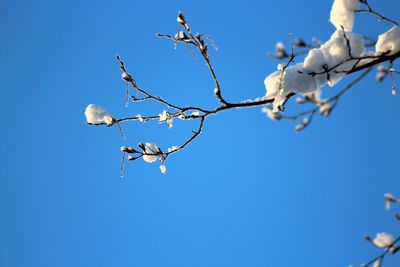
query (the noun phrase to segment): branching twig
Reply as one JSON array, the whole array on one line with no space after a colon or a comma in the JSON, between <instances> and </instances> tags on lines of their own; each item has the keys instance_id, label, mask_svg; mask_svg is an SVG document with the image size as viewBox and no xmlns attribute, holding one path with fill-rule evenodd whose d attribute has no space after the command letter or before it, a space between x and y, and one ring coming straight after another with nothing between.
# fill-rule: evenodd
<instances>
[{"instance_id":1,"label":"branching twig","mask_svg":"<svg viewBox=\"0 0 400 267\"><path fill-rule=\"evenodd\" d=\"M372 14L380 19L380 20L385 21L394 25L398 27L400 27L400 24L394 20L386 17L372 9L373 8L369 5L368 0L360 0L360 2L366 6L366 9L360 10L355 10L355 12L360 13L367 13Z\"/></svg>"},{"instance_id":2,"label":"branching twig","mask_svg":"<svg viewBox=\"0 0 400 267\"><path fill-rule=\"evenodd\" d=\"M268 98L264 97L235 103L229 102L223 97L220 83L210 59L208 43L216 49L214 41L207 35L201 33L193 34L192 30L182 13L179 12L177 20L181 26L175 36L157 33L158 37L172 40L176 44L182 43L189 47L194 46L205 62L214 83L214 95L220 104L212 109L208 109L195 106L183 106L177 105L140 87L138 83L128 71L126 65L117 53L116 58L122 71L122 77L130 87L136 90L137 96L129 95L129 88L127 87L127 98L134 102L142 102L147 101L161 104L166 109L163 114L139 115L121 118L113 118L111 122L94 124L112 126L117 124L123 134L120 124L135 121L143 122L156 121L160 123L167 122L171 128L173 119L190 120L198 120L198 130L191 131L191 135L179 146L173 148L168 151L157 150L149 152L145 144L138 144L140 150L123 147L124 156L121 163L121 173L122 173L125 156L129 155L128 159L132 161L147 156L157 157L162 163L171 155L185 148L199 136L208 117L230 109L256 107L274 103L276 99L283 97L283 83L287 68L294 61L295 57L307 53L311 49L316 48L322 44L318 41L314 41L316 46L308 44L299 38L295 43L290 34L290 55L284 48L283 44L279 43L276 48L280 58L288 58L287 64L282 65L279 81L279 89L275 98ZM389 52L379 55L353 56L351 42L343 29L343 37L345 38L348 50L348 58L332 66L324 65L322 71L315 71L303 74L312 76L321 75L326 75L329 82L331 73L343 73L347 75L364 70L364 72L331 98L322 101L315 98L306 99L306 101L317 105L314 108L304 111L296 115L290 116L279 114L274 115L276 119L293 120L303 119L296 129L301 130L308 126L319 110L323 116L328 116L336 106L341 96L349 90L369 73L373 67L383 62L393 63L400 55L400 51L392 54ZM279 106L279 110L283 111L284 105L296 93L287 91ZM355 62L349 70L339 70L340 67L349 62ZM368 12L378 16L370 7L368 3L364 0ZM295 53L293 46L306 50ZM400 73L391 68L390 75ZM395 22L382 16L383 19L399 25ZM372 39L371 43L376 42Z\"/></svg>"}]
</instances>

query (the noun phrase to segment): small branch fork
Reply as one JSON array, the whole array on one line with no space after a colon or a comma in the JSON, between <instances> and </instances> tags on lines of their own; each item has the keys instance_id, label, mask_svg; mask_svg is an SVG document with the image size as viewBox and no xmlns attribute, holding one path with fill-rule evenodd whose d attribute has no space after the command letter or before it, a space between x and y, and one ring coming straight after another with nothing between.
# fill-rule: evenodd
<instances>
[{"instance_id":1,"label":"small branch fork","mask_svg":"<svg viewBox=\"0 0 400 267\"><path fill-rule=\"evenodd\" d=\"M230 109L255 107L260 106L265 106L273 103L275 99L263 97L252 100L248 100L236 103L229 102L223 95L221 85L212 64L209 53L208 44L217 49L214 42L209 36L199 33L194 34L183 14L179 12L177 20L180 25L177 33L173 36L166 34L156 33L158 37L171 40L176 44L181 43L187 45L189 48L194 46L205 62L208 68L209 72L214 84L214 96L220 104L213 109L207 109L195 106L179 106L166 99L151 93L147 90L140 87L138 83L129 72L124 62L119 55L115 55L122 73L122 77L125 81L127 86L127 104L129 100L133 102L144 102L148 101L158 103L164 106L168 110L163 114L142 116L138 115L130 117L119 118L115 118L114 121L120 128L120 124L132 121L148 122L149 121L167 122L171 127L173 119L190 120L195 120L199 122L196 130L191 130L191 134L187 138L181 145L173 147L166 152L158 148L157 151L150 151L146 150L146 144L138 144L139 149L135 149L131 147L122 147L123 157L121 164L121 173L122 171L125 158L131 161L148 156L156 156L162 165L166 159L171 155L185 148L198 137L201 133L208 117ZM377 56L354 57L351 51L350 42L344 32L349 50L349 59L334 66L325 68L322 72L304 73L304 75L327 75L342 65L350 61L355 61L353 67L344 74L349 74L365 70L362 74L331 98L323 101L311 96L304 96L302 102L316 104L316 107L292 116L287 116L276 112L273 119L294 120L304 118L302 122L296 128L298 131L304 129L312 120L319 110L322 115L328 116L336 106L341 96L343 95L368 74L370 73L373 67L383 62L388 62L392 63L400 56L400 52L393 54L388 53ZM294 42L290 34L291 53L287 53L283 46L277 46L277 52L284 56L280 58L288 58L287 63L283 66L281 74L281 82L282 82L286 69L295 59L295 57L306 53L311 49L320 46L321 42L313 39L314 45L309 44L299 38ZM286 95L280 110L283 111L284 105L288 99L295 95L293 92ZM129 88L136 90L137 96L129 95ZM294 47L307 49L298 53L294 52ZM392 68L390 75L399 73ZM365 0L365 4L369 7Z\"/></svg>"},{"instance_id":2,"label":"small branch fork","mask_svg":"<svg viewBox=\"0 0 400 267\"><path fill-rule=\"evenodd\" d=\"M369 262L366 263L361 265L361 267L380 266L378 267L382 266L382 264L385 258L390 252L393 254L397 253L399 248L400 238L400 236L396 238L393 243L388 246L388 247L384 249L382 253L369 261Z\"/></svg>"},{"instance_id":3,"label":"small branch fork","mask_svg":"<svg viewBox=\"0 0 400 267\"><path fill-rule=\"evenodd\" d=\"M400 24L394 20L386 17L372 9L373 8L369 5L368 0L360 0L360 4L361 2L366 8L367 9L355 10L356 13L368 13L373 15L379 18L379 20L388 22L389 23L395 26L400 27Z\"/></svg>"}]
</instances>

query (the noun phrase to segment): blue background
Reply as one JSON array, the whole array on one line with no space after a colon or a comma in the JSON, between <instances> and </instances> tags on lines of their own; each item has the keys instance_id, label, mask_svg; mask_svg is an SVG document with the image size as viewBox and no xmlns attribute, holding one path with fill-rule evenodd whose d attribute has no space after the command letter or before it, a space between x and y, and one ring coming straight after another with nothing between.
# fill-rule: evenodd
<instances>
[{"instance_id":1,"label":"blue background","mask_svg":"<svg viewBox=\"0 0 400 267\"><path fill-rule=\"evenodd\" d=\"M399 195L400 98L391 96L389 79L379 85L372 74L344 97L329 119L318 117L307 130L299 134L293 130L294 123L269 121L259 108L230 111L208 118L202 135L185 150L167 160L168 174L162 176L156 163L150 165L142 160L126 164L124 178L119 178L120 146L153 141L165 148L181 143L196 124L178 121L170 131L165 124L135 122L123 125L129 139L123 141L116 127L90 127L85 124L84 109L90 103L101 104L115 117L161 113L163 106L136 103L124 108L124 83L114 55L119 52L141 86L180 105L190 104L211 108L217 105L212 93L213 85L203 61L193 58L183 45L174 50L171 42L156 38L155 32L174 34L177 30L176 15L178 10L183 10L193 30L210 34L220 49L210 54L227 100L239 101L264 95L263 79L275 69L277 62L266 56L278 40L288 43L288 33L309 40L314 36L325 41L335 29L328 21L332 1L210 1L90 1L2 0L0 4L1 59L0 72L1 151L0 186L0 266L211 266L344 266L360 264L380 253L361 238L384 230L399 235L399 223L393 219L394 211L386 212L383 207L383 193L388 192ZM392 27L367 15L357 15L355 31L374 37ZM398 0L371 1L371 5L388 16L398 20ZM400 266L399 256L387 259L386 266ZM298 111L296 106L288 104L288 114ZM346 84L343 80L337 88L326 88L332 93Z\"/></svg>"}]
</instances>

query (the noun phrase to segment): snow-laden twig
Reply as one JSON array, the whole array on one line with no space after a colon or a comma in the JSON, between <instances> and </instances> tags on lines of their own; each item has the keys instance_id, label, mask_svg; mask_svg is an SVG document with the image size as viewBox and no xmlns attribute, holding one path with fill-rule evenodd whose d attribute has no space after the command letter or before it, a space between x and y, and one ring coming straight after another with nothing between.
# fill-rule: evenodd
<instances>
[{"instance_id":1,"label":"snow-laden twig","mask_svg":"<svg viewBox=\"0 0 400 267\"><path fill-rule=\"evenodd\" d=\"M198 128L192 132L180 145L164 151L160 148L150 152L148 143L139 144L137 149L130 148L123 150L124 156L121 166L121 173L126 154L131 161L141 158L151 158L160 161L163 167L161 169L164 174L166 170L164 162L169 156L185 148L200 136L208 117L231 109L257 107L263 106L266 113L274 120L296 120L303 118L296 127L297 132L308 126L319 111L324 116L328 116L337 105L340 98L357 83L370 73L373 67L388 61L391 67L384 73L390 75L394 85L394 74L400 74L394 69L393 64L400 56L400 50L384 50L379 53L364 53L363 37L349 32L342 25L325 44L315 39L311 45L300 38L294 41L290 35L290 52L286 51L283 44L278 43L276 47L277 53L275 57L281 59L287 58L286 64L281 64L276 74L270 74L270 81L275 88L276 92L272 94L269 87L266 95L255 99L238 102L230 102L222 95L222 88L211 61L208 44L216 49L214 41L207 35L200 33L194 34L184 15L180 11L177 20L181 27L175 35L163 34L158 33L157 36L173 41L175 46L181 44L194 48L202 58L206 64L214 84L214 95L219 104L213 109L205 108L192 105L186 106L178 105L139 86L137 79L128 70L124 62L119 55L115 55L122 73L122 78L126 84L126 98L134 103L141 102L154 102L164 106L164 111L158 114L138 115L119 118L115 118L103 110L88 106L87 122L92 125L118 126L123 134L121 125L133 121L144 122L155 121L159 123L167 123L171 129L173 120L198 120ZM328 83L332 86L338 82L341 78L360 71L364 72L327 101L315 96L320 87ZM315 107L292 116L276 112L275 107L272 111L267 105L277 104L278 110L282 112L287 101L295 95L299 95L300 102L313 103ZM400 46L394 39L399 29L392 29L384 35L380 35L377 45L381 50L389 47L396 47ZM362 10L348 9L345 18L339 17L332 13L336 24L343 20L346 24L347 29L351 29L354 18L353 13ZM334 56L328 50L334 46L345 53ZM296 65L290 65L298 56L305 55L305 61ZM369 13L377 15L366 1L362 1ZM302 90L292 90L291 86L297 87L302 86ZM130 95L130 89L136 90L136 95ZM326 58L332 58L334 62L326 62ZM376 43L374 39L369 38L371 44ZM382 16L387 21L393 21ZM340 4L335 7L341 9ZM295 47L302 51L295 51ZM319 59L313 56L320 55ZM315 67L306 67L311 64ZM310 84L313 88L307 88ZM345 0L334 0L339 2Z\"/></svg>"}]
</instances>

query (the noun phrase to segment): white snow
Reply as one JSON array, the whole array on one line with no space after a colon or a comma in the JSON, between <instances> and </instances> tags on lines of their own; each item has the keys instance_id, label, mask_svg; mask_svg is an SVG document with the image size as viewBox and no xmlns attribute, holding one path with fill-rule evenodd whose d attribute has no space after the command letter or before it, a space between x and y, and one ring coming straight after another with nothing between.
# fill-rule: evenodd
<instances>
[{"instance_id":1,"label":"white snow","mask_svg":"<svg viewBox=\"0 0 400 267\"><path fill-rule=\"evenodd\" d=\"M310 50L305 58L304 62L286 68L282 76L282 65L278 65L278 70L266 77L264 83L267 90L266 98L275 98L274 103L274 112L276 112L283 103L289 93L306 94L314 92L322 86L328 83L330 86L334 86L354 65L356 61L352 59L349 54L349 47L346 43L348 39L351 49L351 57L358 57L362 55L365 49L364 44L364 40L362 36L349 32L344 32L341 30L336 30L332 35L330 39L319 47ZM329 81L327 74L311 75L309 73L319 73L330 68L335 68L329 72ZM339 66L336 66L340 63L344 63Z\"/></svg>"},{"instance_id":2,"label":"white snow","mask_svg":"<svg viewBox=\"0 0 400 267\"><path fill-rule=\"evenodd\" d=\"M350 33L353 29L354 23L354 10L357 10L359 7L359 0L335 0L332 7L330 14L330 20L333 25L338 29L343 29L340 27L343 27L345 31L349 31Z\"/></svg>"},{"instance_id":3,"label":"white snow","mask_svg":"<svg viewBox=\"0 0 400 267\"><path fill-rule=\"evenodd\" d=\"M160 166L160 170L162 174L166 174L167 170L165 165L163 162Z\"/></svg>"},{"instance_id":4,"label":"white snow","mask_svg":"<svg viewBox=\"0 0 400 267\"><path fill-rule=\"evenodd\" d=\"M131 75L125 72L123 72L121 76L122 79L128 82L130 82L132 79Z\"/></svg>"},{"instance_id":5,"label":"white snow","mask_svg":"<svg viewBox=\"0 0 400 267\"><path fill-rule=\"evenodd\" d=\"M280 116L279 112L274 112L271 108L267 107L263 107L262 110L262 112L266 114L271 120L275 120L277 121L281 119L281 114Z\"/></svg>"},{"instance_id":6,"label":"white snow","mask_svg":"<svg viewBox=\"0 0 400 267\"><path fill-rule=\"evenodd\" d=\"M145 145L145 149L144 153L145 153L143 156L143 160L149 163L153 163L153 162L157 161L159 156L153 154L157 154L161 152L160 151L157 145L155 144L150 143L146 143Z\"/></svg>"},{"instance_id":7,"label":"white snow","mask_svg":"<svg viewBox=\"0 0 400 267\"><path fill-rule=\"evenodd\" d=\"M393 236L387 233L382 232L377 234L375 240L374 238L373 243L379 248L385 248L391 246L394 241L394 240Z\"/></svg>"},{"instance_id":8,"label":"white snow","mask_svg":"<svg viewBox=\"0 0 400 267\"><path fill-rule=\"evenodd\" d=\"M375 47L377 53L380 54L390 51L389 55L390 54L394 54L400 51L400 28L395 26L388 31L380 35L379 34L378 40Z\"/></svg>"},{"instance_id":9,"label":"white snow","mask_svg":"<svg viewBox=\"0 0 400 267\"><path fill-rule=\"evenodd\" d=\"M348 39L351 49L351 53L352 57L358 57L362 55L365 50L363 37L359 35L349 32L344 32L341 30L336 30L332 35L330 39L319 48L315 48L310 51L306 57L304 63L304 68L310 71L320 72L324 70L323 67L324 65L329 68L333 67L340 63L350 59L349 50L349 46L346 44ZM355 60L351 60L339 66L335 70L330 72L330 80L328 81L330 86L334 86L346 73L335 73L338 71L347 71L351 69L355 62ZM326 77L323 75L318 75L321 77L316 77L320 85L326 84Z\"/></svg>"},{"instance_id":10,"label":"white snow","mask_svg":"<svg viewBox=\"0 0 400 267\"><path fill-rule=\"evenodd\" d=\"M159 121L160 123L167 122L167 125L168 123L170 129L172 128L173 124L172 125L173 119L171 115L168 111L164 110L163 111L160 115L159 113Z\"/></svg>"},{"instance_id":11,"label":"white snow","mask_svg":"<svg viewBox=\"0 0 400 267\"><path fill-rule=\"evenodd\" d=\"M92 104L91 104L86 107L85 113L86 119L88 124L92 124L96 125L104 123L110 126L114 123L114 120L110 114L105 111L102 107Z\"/></svg>"},{"instance_id":12,"label":"white snow","mask_svg":"<svg viewBox=\"0 0 400 267\"><path fill-rule=\"evenodd\" d=\"M170 148L168 148L168 153L173 152L179 149L179 146L173 146Z\"/></svg>"},{"instance_id":13,"label":"white snow","mask_svg":"<svg viewBox=\"0 0 400 267\"><path fill-rule=\"evenodd\" d=\"M322 102L324 103L320 104L319 110L322 116L329 116L330 112L331 114L332 108L332 107L330 103L328 102Z\"/></svg>"}]
</instances>

